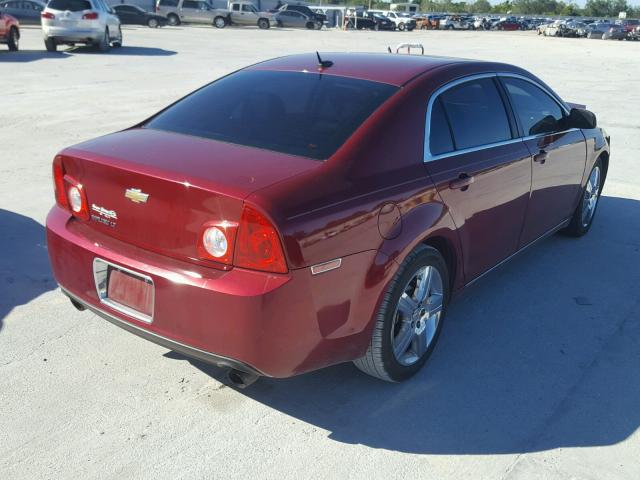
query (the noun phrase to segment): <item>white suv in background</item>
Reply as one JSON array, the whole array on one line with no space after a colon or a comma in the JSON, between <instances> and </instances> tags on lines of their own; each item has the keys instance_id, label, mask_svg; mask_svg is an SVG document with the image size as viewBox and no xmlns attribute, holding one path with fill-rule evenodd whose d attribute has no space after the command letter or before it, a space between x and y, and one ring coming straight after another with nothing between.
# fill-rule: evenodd
<instances>
[{"instance_id":1,"label":"white suv in background","mask_svg":"<svg viewBox=\"0 0 640 480\"><path fill-rule=\"evenodd\" d=\"M111 45L119 48L122 44L122 34L120 26L120 21L113 10L102 0L50 0L41 15L42 28L46 49L51 52L56 51L57 45L64 44L70 45L83 44L96 46L100 51L108 51Z\"/></svg>"}]
</instances>

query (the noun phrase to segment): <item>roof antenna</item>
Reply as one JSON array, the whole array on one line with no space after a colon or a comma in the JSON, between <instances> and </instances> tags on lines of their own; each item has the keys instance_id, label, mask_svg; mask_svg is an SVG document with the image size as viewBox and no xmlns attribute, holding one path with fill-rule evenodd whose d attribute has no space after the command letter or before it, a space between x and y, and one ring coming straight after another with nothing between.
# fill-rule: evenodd
<instances>
[{"instance_id":1,"label":"roof antenna","mask_svg":"<svg viewBox=\"0 0 640 480\"><path fill-rule=\"evenodd\" d=\"M321 56L320 56L319 52L316 52L316 53L318 60L318 65L319 69L322 69L331 67L333 64L333 62L329 60L322 60Z\"/></svg>"},{"instance_id":2,"label":"roof antenna","mask_svg":"<svg viewBox=\"0 0 640 480\"><path fill-rule=\"evenodd\" d=\"M387 47L388 53L392 53L392 50L390 46Z\"/></svg>"}]
</instances>

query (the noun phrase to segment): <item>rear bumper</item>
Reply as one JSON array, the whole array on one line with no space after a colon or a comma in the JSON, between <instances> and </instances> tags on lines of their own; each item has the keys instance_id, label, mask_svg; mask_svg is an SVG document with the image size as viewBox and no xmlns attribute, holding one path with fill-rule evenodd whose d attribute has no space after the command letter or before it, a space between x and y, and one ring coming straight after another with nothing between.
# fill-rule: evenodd
<instances>
[{"instance_id":1,"label":"rear bumper","mask_svg":"<svg viewBox=\"0 0 640 480\"><path fill-rule=\"evenodd\" d=\"M47 219L47 243L54 276L65 293L75 301L116 325L158 344L204 361L266 376L286 377L360 357L366 350L370 337L370 323L383 287L386 283L389 269L377 264L386 257L371 251L344 257L341 268L313 276L308 268L290 271L287 275L268 274L235 268L225 272L146 251L97 232L84 223L76 220L59 207L53 207ZM93 262L96 257L152 278L155 290L152 323L146 323L112 308L98 298L93 273Z\"/></svg>"},{"instance_id":2,"label":"rear bumper","mask_svg":"<svg viewBox=\"0 0 640 480\"><path fill-rule=\"evenodd\" d=\"M64 27L55 27L51 26L43 28L43 33L45 37L54 38L59 42L63 43L66 42L85 43L98 42L104 37L104 28L90 29L75 29Z\"/></svg>"},{"instance_id":3,"label":"rear bumper","mask_svg":"<svg viewBox=\"0 0 640 480\"><path fill-rule=\"evenodd\" d=\"M142 338L189 357L197 359L224 368L232 368L259 375L265 375L251 366L233 359L218 355L195 348L170 339L134 325L87 303L72 294L61 287L62 292L73 301L97 315L119 327Z\"/></svg>"}]
</instances>

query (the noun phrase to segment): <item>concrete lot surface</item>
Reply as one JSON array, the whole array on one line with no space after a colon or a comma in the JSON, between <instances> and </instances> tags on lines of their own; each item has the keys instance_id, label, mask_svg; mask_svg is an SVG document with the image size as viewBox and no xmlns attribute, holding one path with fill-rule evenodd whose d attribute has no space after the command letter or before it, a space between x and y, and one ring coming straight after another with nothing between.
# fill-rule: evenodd
<instances>
[{"instance_id":1,"label":"concrete lot surface","mask_svg":"<svg viewBox=\"0 0 640 480\"><path fill-rule=\"evenodd\" d=\"M38 479L352 478L489 479L640 479L640 211L640 43L536 37L535 33L467 32L391 33L192 28L124 29L124 48L104 55L83 48L56 54L46 54L39 29L24 29L20 53L10 54L0 45L0 479ZM373 380L346 364L287 380L262 379L244 392L223 385L223 371L187 360L134 336L90 314L77 312L55 286L48 264L43 225L53 199L50 170L53 155L64 146L130 126L197 87L241 66L274 56L303 51L382 51L403 41L422 41L428 53L513 62L538 74L568 100L589 105L612 137L611 167L593 229L581 240L552 236L485 279L451 308L440 343L427 367L411 381L398 386Z\"/></svg>"}]
</instances>

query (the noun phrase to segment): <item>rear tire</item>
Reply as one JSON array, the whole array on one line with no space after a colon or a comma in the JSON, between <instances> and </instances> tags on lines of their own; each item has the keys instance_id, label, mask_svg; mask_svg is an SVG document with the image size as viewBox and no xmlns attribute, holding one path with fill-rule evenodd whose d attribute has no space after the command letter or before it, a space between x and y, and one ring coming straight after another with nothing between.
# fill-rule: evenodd
<instances>
[{"instance_id":1,"label":"rear tire","mask_svg":"<svg viewBox=\"0 0 640 480\"><path fill-rule=\"evenodd\" d=\"M15 27L11 27L9 32L8 39L8 49L11 51L18 51L19 49L19 39L20 37L18 29Z\"/></svg>"},{"instance_id":2,"label":"rear tire","mask_svg":"<svg viewBox=\"0 0 640 480\"><path fill-rule=\"evenodd\" d=\"M225 28L226 24L226 20L221 16L217 16L216 18L215 16L213 23L214 27L220 29Z\"/></svg>"},{"instance_id":3,"label":"rear tire","mask_svg":"<svg viewBox=\"0 0 640 480\"><path fill-rule=\"evenodd\" d=\"M590 173L588 180L581 194L580 200L569 224L562 232L570 236L579 237L584 235L590 230L597 208L604 181L604 173L602 160L599 158L596 162Z\"/></svg>"},{"instance_id":4,"label":"rear tire","mask_svg":"<svg viewBox=\"0 0 640 480\"><path fill-rule=\"evenodd\" d=\"M55 39L50 37L46 37L44 41L46 49L49 52L56 52L57 50L57 43Z\"/></svg>"},{"instance_id":5,"label":"rear tire","mask_svg":"<svg viewBox=\"0 0 640 480\"><path fill-rule=\"evenodd\" d=\"M116 41L112 42L112 46L115 48L121 48L123 43L123 37L121 27L118 27L119 35L118 39Z\"/></svg>"},{"instance_id":6,"label":"rear tire","mask_svg":"<svg viewBox=\"0 0 640 480\"><path fill-rule=\"evenodd\" d=\"M96 44L97 49L101 52L105 53L109 51L110 49L110 40L109 33L108 29L105 29L103 36L100 41Z\"/></svg>"},{"instance_id":7,"label":"rear tire","mask_svg":"<svg viewBox=\"0 0 640 480\"><path fill-rule=\"evenodd\" d=\"M419 245L404 261L388 286L374 320L375 324L369 346L364 356L354 361L357 368L370 375L386 381L397 382L405 380L417 373L424 365L434 349L441 330L450 294L448 269L442 256L435 248Z\"/></svg>"},{"instance_id":8,"label":"rear tire","mask_svg":"<svg viewBox=\"0 0 640 480\"><path fill-rule=\"evenodd\" d=\"M175 26L180 25L181 22L179 18L176 14L169 14L167 17L168 24L171 26Z\"/></svg>"}]
</instances>

